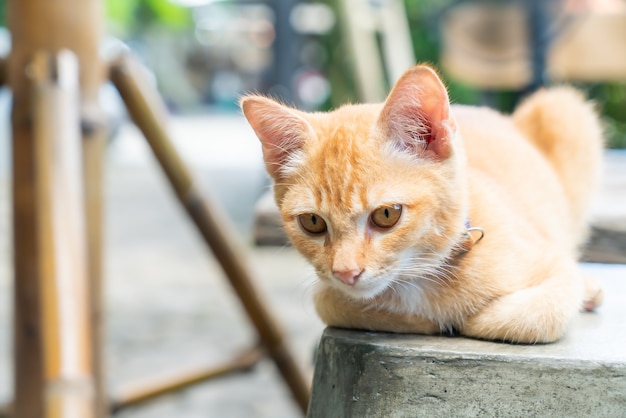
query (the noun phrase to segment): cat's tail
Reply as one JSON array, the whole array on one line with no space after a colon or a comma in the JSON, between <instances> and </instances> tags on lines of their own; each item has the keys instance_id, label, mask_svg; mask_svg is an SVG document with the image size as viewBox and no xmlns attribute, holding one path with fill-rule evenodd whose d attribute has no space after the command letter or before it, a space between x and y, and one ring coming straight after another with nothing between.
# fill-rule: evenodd
<instances>
[{"instance_id":1,"label":"cat's tail","mask_svg":"<svg viewBox=\"0 0 626 418\"><path fill-rule=\"evenodd\" d=\"M538 91L525 100L513 114L513 120L518 127L528 138L550 161L560 179L571 206L572 220L575 228L584 234L586 230L586 222L591 198L600 180L602 164L603 134L600 122L593 105L585 100L582 94L572 88L566 87L557 87Z\"/></svg>"}]
</instances>

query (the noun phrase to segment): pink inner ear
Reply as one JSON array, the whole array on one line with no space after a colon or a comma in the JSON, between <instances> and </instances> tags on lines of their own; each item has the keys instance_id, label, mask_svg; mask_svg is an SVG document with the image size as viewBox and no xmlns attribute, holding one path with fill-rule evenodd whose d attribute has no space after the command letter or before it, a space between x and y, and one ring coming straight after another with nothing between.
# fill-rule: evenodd
<instances>
[{"instance_id":1,"label":"pink inner ear","mask_svg":"<svg viewBox=\"0 0 626 418\"><path fill-rule=\"evenodd\" d=\"M452 152L450 137L454 129L454 123L449 111L449 102L446 90L436 74L432 69L424 66L417 66L406 72L395 85L386 102L380 117L379 122L384 125L391 139L397 141L400 148L409 150L422 157L426 157L442 160L448 158Z\"/></svg>"},{"instance_id":2,"label":"pink inner ear","mask_svg":"<svg viewBox=\"0 0 626 418\"><path fill-rule=\"evenodd\" d=\"M244 114L262 144L265 163L269 174L276 179L281 176L282 171L292 154L300 149L309 125L295 110L288 108L272 100L258 96L251 96L243 98L241 104Z\"/></svg>"}]
</instances>

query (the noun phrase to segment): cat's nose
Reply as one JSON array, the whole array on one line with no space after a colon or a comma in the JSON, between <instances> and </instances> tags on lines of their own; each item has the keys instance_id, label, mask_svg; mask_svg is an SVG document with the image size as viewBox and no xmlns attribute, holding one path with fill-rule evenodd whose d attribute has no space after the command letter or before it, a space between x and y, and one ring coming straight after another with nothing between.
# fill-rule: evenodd
<instances>
[{"instance_id":1,"label":"cat's nose","mask_svg":"<svg viewBox=\"0 0 626 418\"><path fill-rule=\"evenodd\" d=\"M344 283L348 285L352 285L356 284L356 283L363 272L363 269L351 269L347 270L333 270L333 275Z\"/></svg>"}]
</instances>

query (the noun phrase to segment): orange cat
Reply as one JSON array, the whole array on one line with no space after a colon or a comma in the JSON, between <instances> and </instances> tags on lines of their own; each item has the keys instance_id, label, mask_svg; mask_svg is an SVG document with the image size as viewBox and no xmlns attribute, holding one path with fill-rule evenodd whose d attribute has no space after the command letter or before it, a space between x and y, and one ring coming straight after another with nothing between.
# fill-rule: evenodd
<instances>
[{"instance_id":1,"label":"orange cat","mask_svg":"<svg viewBox=\"0 0 626 418\"><path fill-rule=\"evenodd\" d=\"M555 341L563 335L568 323L580 308L592 309L601 302L601 291L594 281L584 278L577 265L578 250L586 235L586 209L599 178L603 142L600 125L592 107L574 90L563 87L541 91L527 99L510 118L486 108L450 106L447 91L435 72L427 66L415 66L401 77L383 104L347 105L329 113L304 113L259 96L246 96L241 102L244 114L260 139L267 170L275 182L274 193L288 234L295 247L312 263L320 279L314 299L319 316L328 325L372 330L429 334L454 331L476 338L529 343Z\"/></svg>"}]
</instances>

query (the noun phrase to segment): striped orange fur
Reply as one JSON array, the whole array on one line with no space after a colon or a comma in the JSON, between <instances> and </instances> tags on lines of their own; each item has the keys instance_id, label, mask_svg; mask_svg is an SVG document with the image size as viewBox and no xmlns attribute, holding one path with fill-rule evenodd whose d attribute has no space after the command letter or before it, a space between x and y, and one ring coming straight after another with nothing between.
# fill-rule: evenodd
<instances>
[{"instance_id":1,"label":"striped orange fur","mask_svg":"<svg viewBox=\"0 0 626 418\"><path fill-rule=\"evenodd\" d=\"M305 113L253 94L242 99L242 110L261 141L266 167L274 182L275 196L290 240L315 268L319 278L314 299L319 316L329 325L361 329L428 334L453 331L476 338L528 343L554 341L562 336L570 320L583 305L590 310L601 302L601 291L593 280L583 277L577 266L578 251L587 234L587 210L601 170L602 134L594 109L573 89L562 87L543 90L530 97L509 117L486 108L450 106L446 89L434 69L418 65L402 75L383 104L347 105L328 113ZM485 237L468 252L459 251L467 237L467 222L484 229Z\"/></svg>"}]
</instances>

